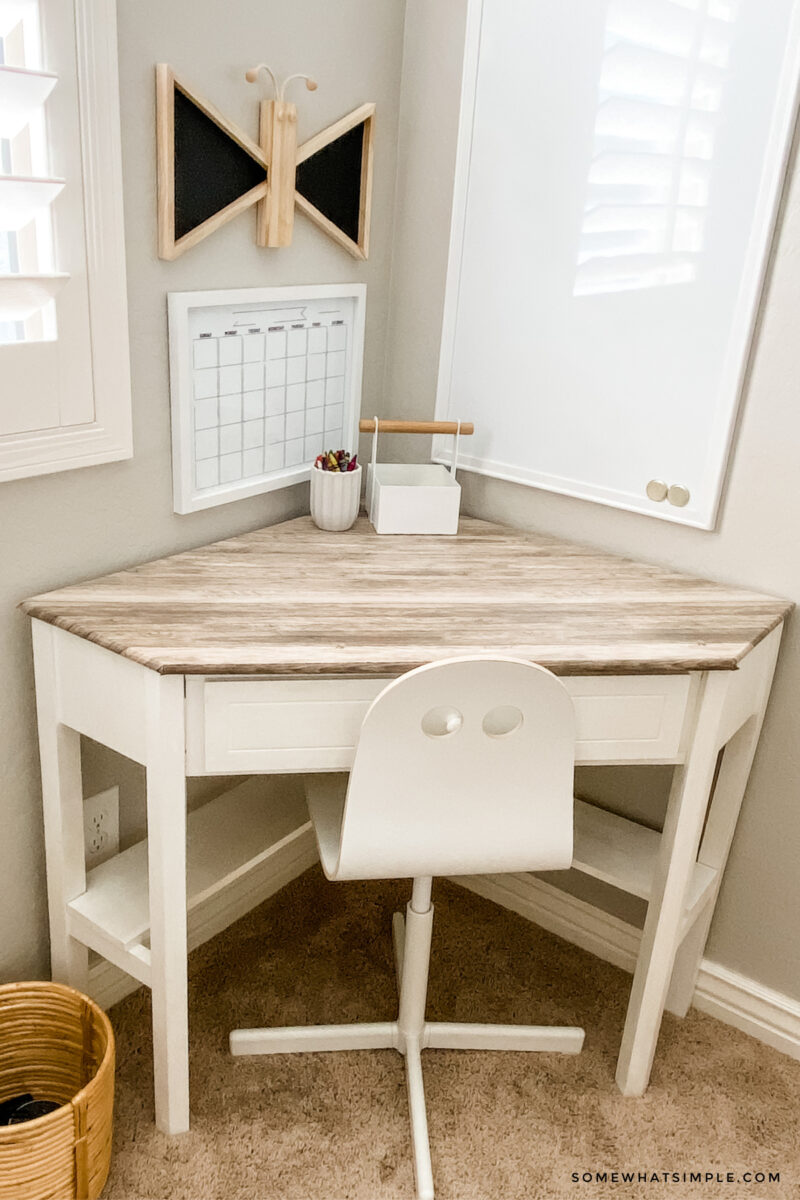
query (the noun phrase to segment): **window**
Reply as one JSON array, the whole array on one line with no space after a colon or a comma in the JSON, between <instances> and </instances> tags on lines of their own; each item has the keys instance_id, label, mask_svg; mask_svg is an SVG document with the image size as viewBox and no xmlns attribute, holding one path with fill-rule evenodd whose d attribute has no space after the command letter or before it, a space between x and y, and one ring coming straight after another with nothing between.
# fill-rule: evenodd
<instances>
[{"instance_id":1,"label":"window","mask_svg":"<svg viewBox=\"0 0 800 1200\"><path fill-rule=\"evenodd\" d=\"M0 0L0 481L131 457L130 398L114 0Z\"/></svg>"}]
</instances>

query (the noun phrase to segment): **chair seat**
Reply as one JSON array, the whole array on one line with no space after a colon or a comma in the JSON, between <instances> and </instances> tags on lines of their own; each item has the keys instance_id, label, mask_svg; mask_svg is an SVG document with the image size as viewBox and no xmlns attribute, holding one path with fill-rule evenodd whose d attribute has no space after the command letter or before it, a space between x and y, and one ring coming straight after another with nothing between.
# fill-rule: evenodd
<instances>
[{"instance_id":1,"label":"chair seat","mask_svg":"<svg viewBox=\"0 0 800 1200\"><path fill-rule=\"evenodd\" d=\"M321 865L327 878L335 879L339 858L341 830L349 776L345 773L308 775L305 781L306 799L317 842Z\"/></svg>"}]
</instances>

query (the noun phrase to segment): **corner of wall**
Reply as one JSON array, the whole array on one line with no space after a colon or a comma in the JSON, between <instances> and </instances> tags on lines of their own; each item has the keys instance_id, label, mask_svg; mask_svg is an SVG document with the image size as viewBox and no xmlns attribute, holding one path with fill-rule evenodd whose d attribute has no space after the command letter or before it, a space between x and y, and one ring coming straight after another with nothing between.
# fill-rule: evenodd
<instances>
[{"instance_id":1,"label":"corner of wall","mask_svg":"<svg viewBox=\"0 0 800 1200\"><path fill-rule=\"evenodd\" d=\"M440 0L433 6L425 0L407 0L404 34L397 153L397 163L389 289L389 309L383 387L383 414L403 418L429 419L433 416L446 272L468 0ZM390 457L420 458L419 439L394 438ZM426 293L425 305L418 304L420 291Z\"/></svg>"}]
</instances>

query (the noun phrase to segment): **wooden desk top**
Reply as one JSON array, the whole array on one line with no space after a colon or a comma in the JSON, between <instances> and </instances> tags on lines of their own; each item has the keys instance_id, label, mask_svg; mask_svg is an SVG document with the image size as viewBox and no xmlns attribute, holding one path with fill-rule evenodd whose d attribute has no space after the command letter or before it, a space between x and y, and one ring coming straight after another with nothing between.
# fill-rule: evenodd
<instances>
[{"instance_id":1,"label":"wooden desk top","mask_svg":"<svg viewBox=\"0 0 800 1200\"><path fill-rule=\"evenodd\" d=\"M36 597L22 604L25 612L162 673L393 675L442 656L495 652L531 659L561 674L646 674L734 668L753 646L775 628L792 606L787 601L714 583L565 542L463 517L458 536L378 536L363 516L348 533L321 533L306 516L284 523Z\"/></svg>"}]
</instances>

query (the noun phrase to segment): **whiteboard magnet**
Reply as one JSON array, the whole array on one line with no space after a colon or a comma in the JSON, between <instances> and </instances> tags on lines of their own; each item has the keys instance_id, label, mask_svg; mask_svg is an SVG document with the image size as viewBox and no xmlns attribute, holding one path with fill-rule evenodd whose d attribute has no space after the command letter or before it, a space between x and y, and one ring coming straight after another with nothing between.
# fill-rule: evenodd
<instances>
[{"instance_id":1,"label":"whiteboard magnet","mask_svg":"<svg viewBox=\"0 0 800 1200\"><path fill-rule=\"evenodd\" d=\"M667 498L670 504L677 507L683 507L688 504L690 497L690 492L684 485L673 485L669 487L667 494Z\"/></svg>"},{"instance_id":2,"label":"whiteboard magnet","mask_svg":"<svg viewBox=\"0 0 800 1200\"><path fill-rule=\"evenodd\" d=\"M667 485L663 480L653 479L648 482L646 489L646 493L649 499L658 502L664 501L667 497L668 493L668 489Z\"/></svg>"}]
</instances>

